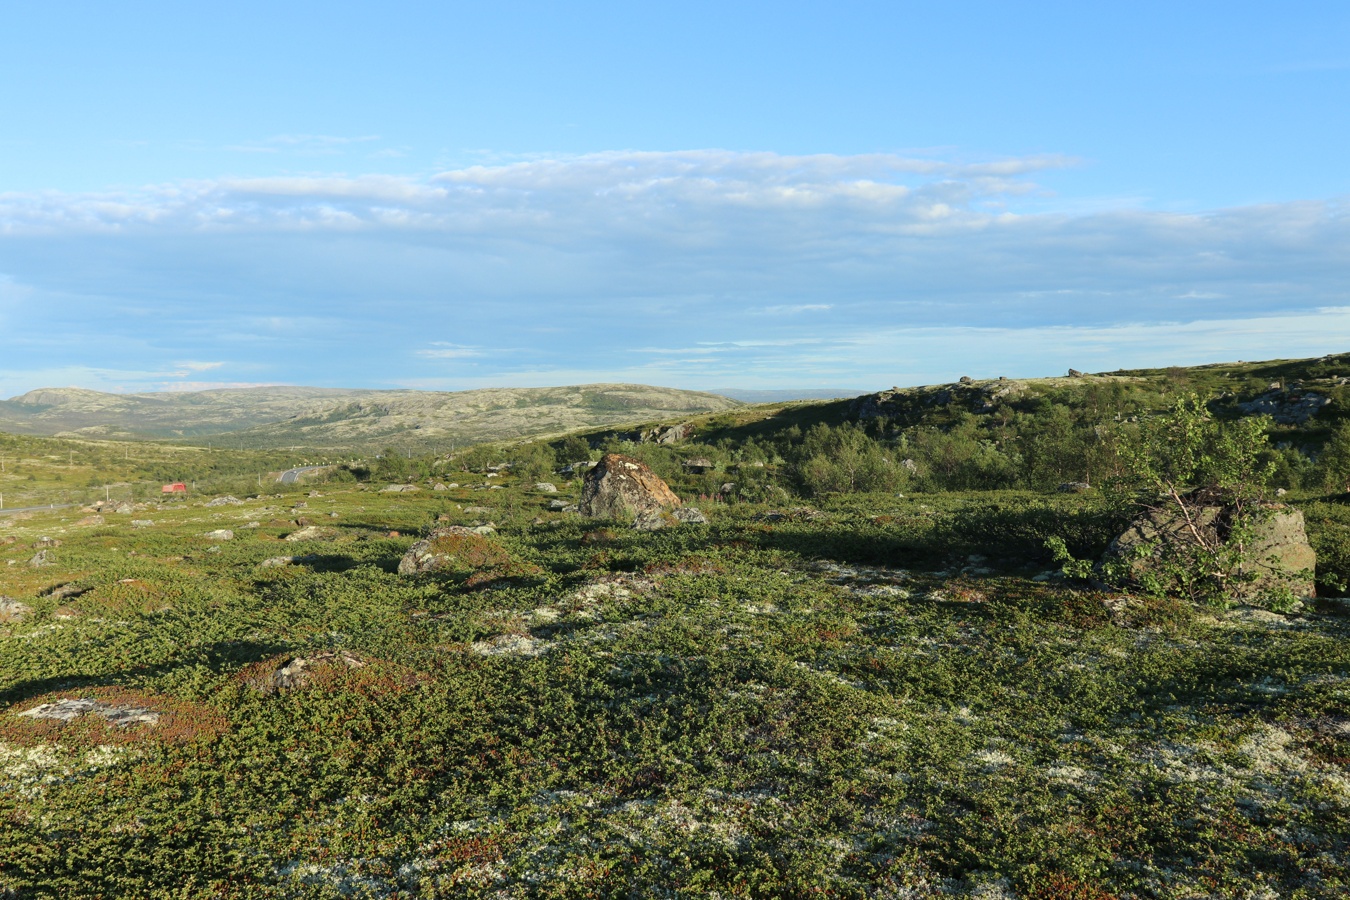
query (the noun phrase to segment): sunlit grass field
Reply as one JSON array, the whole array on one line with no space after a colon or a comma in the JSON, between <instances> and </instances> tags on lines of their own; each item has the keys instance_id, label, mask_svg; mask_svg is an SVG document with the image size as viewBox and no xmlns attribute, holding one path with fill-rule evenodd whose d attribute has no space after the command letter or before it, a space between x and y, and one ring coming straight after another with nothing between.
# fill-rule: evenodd
<instances>
[{"instance_id":1,"label":"sunlit grass field","mask_svg":"<svg viewBox=\"0 0 1350 900\"><path fill-rule=\"evenodd\" d=\"M1 595L17 600L0 612L0 897L915 897L965 895L987 898L1346 897L1350 887L1350 623L1328 600L1287 615L1254 608L1219 610L1105 593L1064 583L995 515L980 529L951 515L988 497L871 495L805 508L702 504L712 523L645 533L548 509L550 499L576 499L576 483L550 495L520 483L473 487L395 495L352 485L320 485L232 505L147 507L82 526L79 508L0 519ZM495 525L504 564L441 576L398 576L400 556L437 522ZM80 699L140 712L125 725L89 713L66 722L21 715L46 704ZM1324 503L1308 514L1319 546L1336 547L1348 532L1339 506ZM295 656L312 660L308 683L277 691L266 678ZM304 524L320 527L317 540L285 541Z\"/></svg>"}]
</instances>

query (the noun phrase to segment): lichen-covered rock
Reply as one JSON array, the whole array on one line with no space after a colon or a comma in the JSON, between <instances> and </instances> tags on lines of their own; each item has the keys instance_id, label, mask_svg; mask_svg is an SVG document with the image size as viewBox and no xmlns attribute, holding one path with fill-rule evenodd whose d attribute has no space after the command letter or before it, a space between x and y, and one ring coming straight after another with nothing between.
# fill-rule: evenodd
<instances>
[{"instance_id":1,"label":"lichen-covered rock","mask_svg":"<svg viewBox=\"0 0 1350 900\"><path fill-rule=\"evenodd\" d=\"M234 536L233 531L226 529L220 529L205 533L202 536L210 540L225 541L233 540Z\"/></svg>"},{"instance_id":2,"label":"lichen-covered rock","mask_svg":"<svg viewBox=\"0 0 1350 900\"><path fill-rule=\"evenodd\" d=\"M25 604L8 597L0 596L0 623L19 620L32 611L31 608Z\"/></svg>"},{"instance_id":3,"label":"lichen-covered rock","mask_svg":"<svg viewBox=\"0 0 1350 900\"><path fill-rule=\"evenodd\" d=\"M402 575L421 574L446 571L451 572L467 572L489 567L505 566L510 562L510 556L502 546L473 528L462 526L446 526L435 529L425 538L413 544L401 560L397 572Z\"/></svg>"},{"instance_id":4,"label":"lichen-covered rock","mask_svg":"<svg viewBox=\"0 0 1350 900\"><path fill-rule=\"evenodd\" d=\"M309 525L289 534L283 540L293 542L327 539L335 536L336 532L332 529L326 527Z\"/></svg>"},{"instance_id":5,"label":"lichen-covered rock","mask_svg":"<svg viewBox=\"0 0 1350 900\"><path fill-rule=\"evenodd\" d=\"M588 517L613 519L628 518L679 507L683 504L663 480L638 460L618 454L606 454L585 477L579 511Z\"/></svg>"},{"instance_id":6,"label":"lichen-covered rock","mask_svg":"<svg viewBox=\"0 0 1350 900\"><path fill-rule=\"evenodd\" d=\"M1254 519L1251 539L1243 549L1243 564L1231 579L1234 597L1258 599L1261 595L1287 590L1301 598L1315 595L1314 570L1317 556L1307 539L1302 511L1271 503L1262 509ZM1107 579L1112 566L1127 573L1117 580L1121 584L1136 583L1147 573L1159 574L1158 567L1163 550L1169 547L1198 546L1197 535L1207 543L1219 545L1230 539L1228 534L1234 511L1227 506L1196 506L1191 509L1189 522L1178 512L1155 510L1137 519L1108 547L1098 571Z\"/></svg>"}]
</instances>

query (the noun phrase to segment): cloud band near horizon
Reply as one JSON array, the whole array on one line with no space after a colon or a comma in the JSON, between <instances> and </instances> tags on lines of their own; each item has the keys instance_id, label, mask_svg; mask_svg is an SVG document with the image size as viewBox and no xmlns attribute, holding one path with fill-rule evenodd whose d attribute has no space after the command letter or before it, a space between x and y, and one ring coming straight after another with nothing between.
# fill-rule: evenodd
<instances>
[{"instance_id":1,"label":"cloud band near horizon","mask_svg":"<svg viewBox=\"0 0 1350 900\"><path fill-rule=\"evenodd\" d=\"M174 361L199 359L226 383L278 382L363 387L569 383L573 374L594 381L641 379L676 386L797 387L937 382L1003 358L1009 375L1055 374L1065 365L1100 368L1321 354L1350 340L1350 215L1336 198L1188 213L1096 204L1053 196L1034 179L1076 162L1054 156L967 163L880 154L849 156L689 151L609 153L472 167L426 176L228 178L95 194L0 194L0 394L46 386L38 379L64 372L88 386L169 387L200 371ZM1086 341L1068 363L1055 348L1073 334Z\"/></svg>"}]
</instances>

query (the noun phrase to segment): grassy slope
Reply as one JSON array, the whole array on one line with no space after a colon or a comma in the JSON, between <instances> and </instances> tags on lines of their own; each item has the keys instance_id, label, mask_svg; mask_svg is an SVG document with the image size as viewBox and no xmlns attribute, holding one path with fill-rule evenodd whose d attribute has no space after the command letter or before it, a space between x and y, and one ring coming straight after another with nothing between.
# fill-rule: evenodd
<instances>
[{"instance_id":1,"label":"grassy slope","mask_svg":"<svg viewBox=\"0 0 1350 900\"><path fill-rule=\"evenodd\" d=\"M196 482L200 488L241 489L270 481L277 472L296 465L328 462L329 458L303 452L225 450L178 444L46 438L0 434L0 493L4 498L4 508L74 502L83 503L99 499L142 499L159 493L160 485L172 481Z\"/></svg>"},{"instance_id":2,"label":"grassy slope","mask_svg":"<svg viewBox=\"0 0 1350 900\"><path fill-rule=\"evenodd\" d=\"M1350 622L1338 615L1204 612L1167 602L1136 602L1031 579L1036 569L982 569L939 515L981 497L845 497L819 518L757 519L758 507L707 507L713 524L645 535L545 510L551 496L516 487L400 495L332 488L229 507L139 511L157 524L134 530L123 515L100 527L74 527L75 511L0 523L0 591L33 607L0 631L0 888L35 897L512 896L937 896L1008 888L1020 897L1344 896L1350 886ZM494 518L513 564L495 571L417 578L393 575L398 558L439 513L458 523ZM57 697L118 696L162 712L159 725L109 733L74 725L39 731L13 713ZM367 668L335 671L294 692L268 697L240 683L251 663L336 646L363 654ZM285 543L297 514L334 528L328 540ZM42 535L63 539L48 569L25 565ZM73 599L42 596L70 580L89 591ZM260 569L265 558L304 554L297 565ZM1326 526L1346 533L1350 518L1331 508ZM233 527L229 543L202 533Z\"/></svg>"}]
</instances>

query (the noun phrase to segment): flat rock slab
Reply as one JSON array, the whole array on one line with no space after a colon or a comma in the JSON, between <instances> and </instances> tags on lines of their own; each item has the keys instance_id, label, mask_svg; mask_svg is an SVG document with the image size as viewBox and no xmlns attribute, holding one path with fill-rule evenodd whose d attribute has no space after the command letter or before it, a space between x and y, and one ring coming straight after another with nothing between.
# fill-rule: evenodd
<instances>
[{"instance_id":1,"label":"flat rock slab","mask_svg":"<svg viewBox=\"0 0 1350 900\"><path fill-rule=\"evenodd\" d=\"M69 722L86 715L100 716L116 727L123 728L138 724L154 725L159 721L160 713L141 707L113 704L90 698L70 698L47 703L17 714L24 717Z\"/></svg>"},{"instance_id":2,"label":"flat rock slab","mask_svg":"<svg viewBox=\"0 0 1350 900\"><path fill-rule=\"evenodd\" d=\"M205 533L201 536L211 540L226 541L233 540L234 536L233 531L226 529L221 529Z\"/></svg>"}]
</instances>

